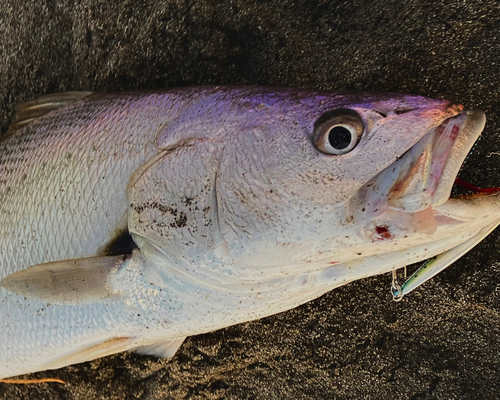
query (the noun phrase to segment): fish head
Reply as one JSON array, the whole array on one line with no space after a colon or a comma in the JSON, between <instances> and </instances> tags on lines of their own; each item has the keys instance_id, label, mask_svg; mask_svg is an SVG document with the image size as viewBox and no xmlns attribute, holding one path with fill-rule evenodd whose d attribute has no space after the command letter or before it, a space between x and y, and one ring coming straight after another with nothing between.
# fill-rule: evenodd
<instances>
[{"instance_id":1,"label":"fish head","mask_svg":"<svg viewBox=\"0 0 500 400\"><path fill-rule=\"evenodd\" d=\"M320 270L363 260L363 277L380 273L380 266L370 272L370 257L400 251L387 268L409 261L406 249L416 248L456 234L456 227L465 222L453 214L461 205L450 210L449 198L453 182L462 162L484 126L484 113L477 111L468 111L448 101L401 94L338 94L289 90L249 91L230 90L216 93L197 102L159 138L158 145L168 151L168 168L164 167L157 181L163 179L170 184L154 186L170 193L156 196L156 202L161 197L165 207L179 213L180 198L189 196L190 210L184 209L183 225L166 223L161 234L152 234L142 229L137 214L130 225L133 233L149 239L166 252L191 263L212 262L241 267L247 271L279 270L281 274L314 269ZM425 258L434 254L428 249L415 251L415 257ZM143 193L151 194L150 183L138 183ZM197 208L206 210L205 220L193 212L197 203ZM467 234L477 229L466 225L459 233ZM205 185L204 195L191 185ZM141 179L149 179L151 175L140 173ZM482 207L481 219L487 214ZM182 165L182 172L175 166Z\"/></svg>"}]
</instances>

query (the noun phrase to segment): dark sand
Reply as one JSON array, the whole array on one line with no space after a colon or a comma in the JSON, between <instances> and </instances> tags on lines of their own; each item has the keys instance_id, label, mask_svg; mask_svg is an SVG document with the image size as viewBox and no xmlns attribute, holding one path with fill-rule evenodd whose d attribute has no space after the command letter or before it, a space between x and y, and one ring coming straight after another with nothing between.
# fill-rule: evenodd
<instances>
[{"instance_id":1,"label":"dark sand","mask_svg":"<svg viewBox=\"0 0 500 400\"><path fill-rule=\"evenodd\" d=\"M467 162L461 176L483 186L500 186L500 155L492 153L500 151L500 6L498 1L312 1L167 1L25 1L5 0L0 3L0 125L3 133L12 119L15 105L43 94L69 90L113 91L204 84L255 84L355 90L398 91L452 99L470 108L483 108L489 119L483 136ZM167 361L129 354L122 354L59 370L35 374L31 377L58 377L67 381L69 385L47 384L31 386L0 385L0 399L334 399L500 399L500 293L499 234L498 230L462 259L399 303L392 302L389 292L390 277L386 275L351 283L293 311L188 339L174 358Z\"/></svg>"}]
</instances>

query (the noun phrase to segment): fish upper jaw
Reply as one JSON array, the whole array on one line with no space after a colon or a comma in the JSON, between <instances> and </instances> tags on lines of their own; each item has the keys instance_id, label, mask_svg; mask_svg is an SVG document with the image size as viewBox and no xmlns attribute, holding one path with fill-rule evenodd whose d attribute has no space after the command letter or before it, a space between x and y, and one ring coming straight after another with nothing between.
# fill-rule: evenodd
<instances>
[{"instance_id":1,"label":"fish upper jaw","mask_svg":"<svg viewBox=\"0 0 500 400\"><path fill-rule=\"evenodd\" d=\"M477 110L470 110L462 113L455 118L459 118L463 115L466 117L460 125L454 123L451 131L448 127L451 122L443 129L450 134L441 133L441 140L452 147L443 161L445 164L439 171L441 175L437 182L433 197L433 208L444 203L449 199L454 182L463 163L467 155L479 137L485 125L486 119L484 112ZM454 128L459 128L459 132L455 136L453 133ZM447 121L453 121L453 118Z\"/></svg>"}]
</instances>

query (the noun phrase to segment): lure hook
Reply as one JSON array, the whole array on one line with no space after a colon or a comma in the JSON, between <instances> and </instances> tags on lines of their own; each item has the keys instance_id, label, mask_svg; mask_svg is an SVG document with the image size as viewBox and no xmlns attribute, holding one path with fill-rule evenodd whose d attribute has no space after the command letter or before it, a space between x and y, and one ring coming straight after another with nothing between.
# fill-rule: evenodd
<instances>
[{"instance_id":1,"label":"lure hook","mask_svg":"<svg viewBox=\"0 0 500 400\"><path fill-rule=\"evenodd\" d=\"M391 288L390 290L393 297L393 300L398 302L402 300L404 296L403 292L402 291L401 286L398 282L397 275L397 270L393 270L392 273L392 279ZM407 277L407 268L408 267L404 266L404 281L406 281Z\"/></svg>"}]
</instances>

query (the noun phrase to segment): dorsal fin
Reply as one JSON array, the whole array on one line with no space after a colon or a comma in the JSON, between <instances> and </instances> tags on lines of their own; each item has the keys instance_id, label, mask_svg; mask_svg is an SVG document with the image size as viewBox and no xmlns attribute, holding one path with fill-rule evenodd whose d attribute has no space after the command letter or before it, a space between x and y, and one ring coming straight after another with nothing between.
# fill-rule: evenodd
<instances>
[{"instance_id":1,"label":"dorsal fin","mask_svg":"<svg viewBox=\"0 0 500 400\"><path fill-rule=\"evenodd\" d=\"M64 92L41 96L35 100L30 101L16 106L16 115L8 130L3 137L9 136L18 130L29 124L31 122L53 111L64 107L93 94L93 92L87 91L75 91L71 92Z\"/></svg>"}]
</instances>

